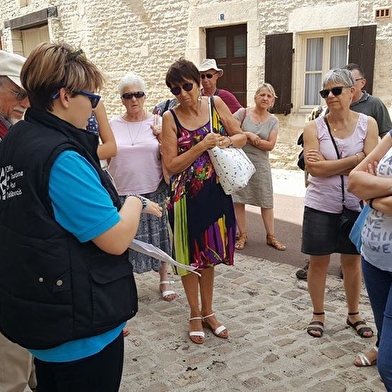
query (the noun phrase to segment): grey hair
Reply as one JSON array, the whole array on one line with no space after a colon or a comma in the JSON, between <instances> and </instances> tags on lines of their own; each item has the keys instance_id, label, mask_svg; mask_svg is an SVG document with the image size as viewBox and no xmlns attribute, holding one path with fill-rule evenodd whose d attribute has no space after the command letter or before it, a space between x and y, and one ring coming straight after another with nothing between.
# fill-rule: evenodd
<instances>
[{"instance_id":1,"label":"grey hair","mask_svg":"<svg viewBox=\"0 0 392 392\"><path fill-rule=\"evenodd\" d=\"M121 80L118 86L118 90L120 94L121 95L122 95L126 87L129 87L135 85L139 87L141 89L137 91L142 91L146 94L147 94L147 90L145 81L144 80L141 76L135 74L129 73L124 76Z\"/></svg>"},{"instance_id":2,"label":"grey hair","mask_svg":"<svg viewBox=\"0 0 392 392\"><path fill-rule=\"evenodd\" d=\"M352 87L355 83L354 77L350 71L346 69L342 69L338 68L336 69L332 69L327 72L323 79L323 88L328 84L330 83L343 85L345 87Z\"/></svg>"}]
</instances>

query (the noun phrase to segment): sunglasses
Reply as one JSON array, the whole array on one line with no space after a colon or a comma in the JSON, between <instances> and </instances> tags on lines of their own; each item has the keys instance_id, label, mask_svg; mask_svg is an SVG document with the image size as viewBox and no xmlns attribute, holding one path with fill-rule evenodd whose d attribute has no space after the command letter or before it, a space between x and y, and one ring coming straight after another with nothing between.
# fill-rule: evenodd
<instances>
[{"instance_id":1,"label":"sunglasses","mask_svg":"<svg viewBox=\"0 0 392 392\"><path fill-rule=\"evenodd\" d=\"M17 101L21 101L27 97L27 92L24 90L14 90L3 86L3 88L4 88L12 93Z\"/></svg>"},{"instance_id":2,"label":"sunglasses","mask_svg":"<svg viewBox=\"0 0 392 392\"><path fill-rule=\"evenodd\" d=\"M181 93L181 89L188 92L192 90L193 88L193 83L185 83L181 86L173 87L174 88L170 89L171 93L176 96L180 94Z\"/></svg>"},{"instance_id":3,"label":"sunglasses","mask_svg":"<svg viewBox=\"0 0 392 392\"><path fill-rule=\"evenodd\" d=\"M83 90L78 91L73 93L76 94L82 95L88 97L91 103L93 109L96 108L101 98L101 96L96 94L93 94Z\"/></svg>"},{"instance_id":4,"label":"sunglasses","mask_svg":"<svg viewBox=\"0 0 392 392\"><path fill-rule=\"evenodd\" d=\"M142 91L138 91L134 93L124 93L122 96L123 99L128 100L133 98L133 97L137 98L141 98L145 96L145 93Z\"/></svg>"},{"instance_id":5,"label":"sunglasses","mask_svg":"<svg viewBox=\"0 0 392 392\"><path fill-rule=\"evenodd\" d=\"M201 74L201 78L203 79L207 78L210 79L216 74L216 72L213 74L210 73L206 74Z\"/></svg>"},{"instance_id":6,"label":"sunglasses","mask_svg":"<svg viewBox=\"0 0 392 392\"><path fill-rule=\"evenodd\" d=\"M101 96L96 94L90 93L84 90L79 90L81 91L75 91L71 93L77 95L82 95L88 97L91 103L92 108L95 109L97 106L101 98ZM60 94L58 91L57 93L52 96L52 99L55 99L59 98Z\"/></svg>"},{"instance_id":7,"label":"sunglasses","mask_svg":"<svg viewBox=\"0 0 392 392\"><path fill-rule=\"evenodd\" d=\"M331 91L334 96L338 96L343 93L342 92L344 88L351 88L351 86L338 86L340 87L335 87L331 89L324 89L319 92L322 98L326 99L329 95Z\"/></svg>"}]
</instances>

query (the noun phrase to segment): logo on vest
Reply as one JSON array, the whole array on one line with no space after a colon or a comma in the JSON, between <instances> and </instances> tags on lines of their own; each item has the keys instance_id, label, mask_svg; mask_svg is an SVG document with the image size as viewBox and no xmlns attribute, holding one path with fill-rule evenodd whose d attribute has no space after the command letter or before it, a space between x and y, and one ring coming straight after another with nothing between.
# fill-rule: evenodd
<instances>
[{"instance_id":1,"label":"logo on vest","mask_svg":"<svg viewBox=\"0 0 392 392\"><path fill-rule=\"evenodd\" d=\"M18 180L23 177L23 171L15 171L13 165L8 165L0 168L0 196L2 201L18 196L22 196L22 190L18 184Z\"/></svg>"}]
</instances>

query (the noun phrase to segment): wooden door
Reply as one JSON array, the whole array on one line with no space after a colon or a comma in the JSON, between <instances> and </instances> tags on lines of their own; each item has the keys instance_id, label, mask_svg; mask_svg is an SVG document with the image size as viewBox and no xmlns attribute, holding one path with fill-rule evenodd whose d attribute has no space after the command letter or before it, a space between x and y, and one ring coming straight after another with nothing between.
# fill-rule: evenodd
<instances>
[{"instance_id":1,"label":"wooden door","mask_svg":"<svg viewBox=\"0 0 392 392\"><path fill-rule=\"evenodd\" d=\"M246 82L247 60L247 25L238 25L225 27L207 29L206 34L207 54L207 58L215 59L219 68L223 69L224 72L222 77L218 79L217 87L232 92L236 97L242 106L246 107Z\"/></svg>"},{"instance_id":2,"label":"wooden door","mask_svg":"<svg viewBox=\"0 0 392 392\"><path fill-rule=\"evenodd\" d=\"M46 23L45 25L24 30L22 30L23 53L26 58L31 52L38 44L42 42L46 42L50 41L49 34L48 26Z\"/></svg>"}]
</instances>

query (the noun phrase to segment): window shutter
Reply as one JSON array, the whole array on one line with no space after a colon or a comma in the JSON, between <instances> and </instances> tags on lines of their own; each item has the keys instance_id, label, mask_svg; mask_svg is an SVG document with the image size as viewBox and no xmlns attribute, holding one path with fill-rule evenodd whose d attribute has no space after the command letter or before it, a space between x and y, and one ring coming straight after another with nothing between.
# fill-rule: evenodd
<instances>
[{"instance_id":1,"label":"window shutter","mask_svg":"<svg viewBox=\"0 0 392 392\"><path fill-rule=\"evenodd\" d=\"M272 113L288 115L291 111L292 106L291 101L292 78L293 34L291 33L279 34L267 35L265 41L265 82L270 83L274 88L278 97L275 102Z\"/></svg>"},{"instance_id":2,"label":"window shutter","mask_svg":"<svg viewBox=\"0 0 392 392\"><path fill-rule=\"evenodd\" d=\"M367 81L365 87L366 91L371 94L373 86L374 67L375 51L376 35L377 25L369 25L365 26L350 27L349 48L349 63L355 63L361 65L364 69L366 80Z\"/></svg>"}]
</instances>

